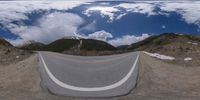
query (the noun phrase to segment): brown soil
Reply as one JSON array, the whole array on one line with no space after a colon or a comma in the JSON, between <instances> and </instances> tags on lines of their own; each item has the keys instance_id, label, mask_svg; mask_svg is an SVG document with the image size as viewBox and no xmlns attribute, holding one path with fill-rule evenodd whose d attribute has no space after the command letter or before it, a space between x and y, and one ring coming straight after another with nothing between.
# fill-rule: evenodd
<instances>
[{"instance_id":1,"label":"brown soil","mask_svg":"<svg viewBox=\"0 0 200 100\"><path fill-rule=\"evenodd\" d=\"M18 62L23 60L29 57L29 56L33 54L32 52L22 50L9 46L1 46L0 44L0 65L7 65L15 63L19 63Z\"/></svg>"}]
</instances>

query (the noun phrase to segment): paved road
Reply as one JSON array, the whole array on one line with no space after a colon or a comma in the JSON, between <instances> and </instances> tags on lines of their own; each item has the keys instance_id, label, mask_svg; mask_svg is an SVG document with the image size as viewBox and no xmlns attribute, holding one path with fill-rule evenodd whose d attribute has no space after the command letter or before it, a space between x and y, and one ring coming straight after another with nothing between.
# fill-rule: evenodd
<instances>
[{"instance_id":1,"label":"paved road","mask_svg":"<svg viewBox=\"0 0 200 100\"><path fill-rule=\"evenodd\" d=\"M139 53L138 52L116 55L110 56L90 57L86 57L66 55L56 53L48 52L39 52L39 60L41 80L42 86L47 89L51 92L58 95L70 96L83 97L108 97L124 95L128 93L135 87L137 79L138 73L138 67L137 62L139 57Z\"/></svg>"}]
</instances>

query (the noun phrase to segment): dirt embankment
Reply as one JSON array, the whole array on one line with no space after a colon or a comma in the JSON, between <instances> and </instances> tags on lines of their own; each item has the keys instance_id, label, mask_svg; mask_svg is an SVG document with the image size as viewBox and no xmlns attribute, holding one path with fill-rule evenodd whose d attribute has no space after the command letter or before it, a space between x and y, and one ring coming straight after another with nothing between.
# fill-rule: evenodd
<instances>
[{"instance_id":1,"label":"dirt embankment","mask_svg":"<svg viewBox=\"0 0 200 100\"><path fill-rule=\"evenodd\" d=\"M196 36L179 34L171 33L167 33L156 36L152 36L142 41L132 44L128 49L135 51L146 51L152 53L158 53L164 55L170 56L175 58L172 63L177 65L186 66L200 66L200 37ZM185 61L186 58L190 58L193 59L189 61Z\"/></svg>"},{"instance_id":2,"label":"dirt embankment","mask_svg":"<svg viewBox=\"0 0 200 100\"><path fill-rule=\"evenodd\" d=\"M7 65L17 63L20 61L21 61L27 58L33 54L33 52L29 51L22 50L9 46L1 46L0 44L0 65Z\"/></svg>"},{"instance_id":3,"label":"dirt embankment","mask_svg":"<svg viewBox=\"0 0 200 100\"><path fill-rule=\"evenodd\" d=\"M198 100L200 97L200 66L195 67L185 66L179 66L171 64L169 64L160 60L158 60L155 58L150 57L144 54L142 54L140 60L140 72L138 84L137 88L134 91L134 98L138 98L135 100Z\"/></svg>"},{"instance_id":4,"label":"dirt embankment","mask_svg":"<svg viewBox=\"0 0 200 100\"><path fill-rule=\"evenodd\" d=\"M36 55L29 57L29 58L18 63L5 66L0 65L0 99L5 100L89 100L134 100L190 100L199 100L200 96L200 67L186 67L173 65L156 59L148 56L144 54L141 54L139 62L139 78L138 82L137 87L126 96L110 98L80 98L70 97L56 96L45 91L40 88L40 81L38 69L38 64Z\"/></svg>"}]
</instances>

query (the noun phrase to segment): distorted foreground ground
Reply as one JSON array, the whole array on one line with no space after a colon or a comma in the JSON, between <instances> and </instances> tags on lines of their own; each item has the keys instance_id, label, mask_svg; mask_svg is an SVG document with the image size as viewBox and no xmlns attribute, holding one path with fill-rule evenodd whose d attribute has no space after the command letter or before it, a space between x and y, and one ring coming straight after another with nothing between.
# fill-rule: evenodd
<instances>
[{"instance_id":1,"label":"distorted foreground ground","mask_svg":"<svg viewBox=\"0 0 200 100\"><path fill-rule=\"evenodd\" d=\"M6 65L0 65L0 99L3 100L89 100L97 100L95 99L102 100L199 100L200 96L200 66L192 67L186 66L184 67L175 65L167 64L167 63L148 56L144 54L141 54L139 64L139 78L137 87L129 94L125 96L120 97L108 98L80 98L70 97L56 96L45 91L40 88L40 79L38 69L38 64L37 55L34 55L20 62L5 66Z\"/></svg>"},{"instance_id":2,"label":"distorted foreground ground","mask_svg":"<svg viewBox=\"0 0 200 100\"><path fill-rule=\"evenodd\" d=\"M27 51L19 49L13 47L5 46L1 46L0 44L0 65L7 65L12 63L16 63L23 60L27 58L31 55L34 53L30 51Z\"/></svg>"}]
</instances>

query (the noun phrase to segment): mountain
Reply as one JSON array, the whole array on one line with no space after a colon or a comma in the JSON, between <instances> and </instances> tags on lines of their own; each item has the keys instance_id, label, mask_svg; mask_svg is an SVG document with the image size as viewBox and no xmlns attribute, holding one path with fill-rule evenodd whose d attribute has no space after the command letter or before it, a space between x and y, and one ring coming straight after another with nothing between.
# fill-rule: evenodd
<instances>
[{"instance_id":1,"label":"mountain","mask_svg":"<svg viewBox=\"0 0 200 100\"><path fill-rule=\"evenodd\" d=\"M89 56L94 56L107 55L114 54L116 51L118 49L109 44L103 41L96 40L90 39L80 39L79 43L70 49L69 50L65 50L63 53L76 55Z\"/></svg>"},{"instance_id":2,"label":"mountain","mask_svg":"<svg viewBox=\"0 0 200 100\"><path fill-rule=\"evenodd\" d=\"M193 58L192 62L191 60L191 64L193 64L200 65L200 60L199 62L200 56L200 37L196 36L189 35L185 35L172 33L165 33L160 35L154 36L152 36L142 41L133 44L128 47L128 50L135 51L147 51L153 53L157 53L166 55L171 56L176 58L177 63L182 63L184 58L191 57L189 58Z\"/></svg>"},{"instance_id":3,"label":"mountain","mask_svg":"<svg viewBox=\"0 0 200 100\"><path fill-rule=\"evenodd\" d=\"M60 39L58 40L57 40L51 43L44 47L44 50L58 52L62 52L70 50L71 51L83 50L88 51L96 50L97 51L107 51L107 50L109 51L116 50L116 48L109 44L105 42L97 40L89 39L83 39L77 40L79 39ZM80 45L80 40L81 42L81 43Z\"/></svg>"},{"instance_id":4,"label":"mountain","mask_svg":"<svg viewBox=\"0 0 200 100\"><path fill-rule=\"evenodd\" d=\"M3 39L0 39L0 46L12 46L10 43Z\"/></svg>"},{"instance_id":5,"label":"mountain","mask_svg":"<svg viewBox=\"0 0 200 100\"><path fill-rule=\"evenodd\" d=\"M133 44L128 47L129 50L145 50L155 52L157 50L168 49L164 47L167 46L174 45L174 48L170 48L172 49L176 49L182 47L190 46L190 43L189 42L193 43L197 43L197 46L200 41L200 37L190 35L186 35L171 33L164 33L164 34L153 36L150 37L144 40Z\"/></svg>"},{"instance_id":6,"label":"mountain","mask_svg":"<svg viewBox=\"0 0 200 100\"><path fill-rule=\"evenodd\" d=\"M70 49L76 45L78 45L79 41L80 40L74 39L61 39L57 40L45 46L44 46L43 50L48 51L59 52L63 52Z\"/></svg>"},{"instance_id":7,"label":"mountain","mask_svg":"<svg viewBox=\"0 0 200 100\"><path fill-rule=\"evenodd\" d=\"M47 45L44 44L39 42L31 41L27 42L29 43L24 44L19 47L20 49L31 50L43 50L43 47Z\"/></svg>"},{"instance_id":8,"label":"mountain","mask_svg":"<svg viewBox=\"0 0 200 100\"><path fill-rule=\"evenodd\" d=\"M78 53L85 51L83 52L90 51L111 51L116 50L116 48L109 44L105 42L97 40L89 39L80 39L80 40L73 38L62 38L64 39L60 39L53 42L49 44L45 45L41 43L36 42L32 42L27 44L20 47L22 49L31 50L35 50L46 51L61 52L59 53L65 52L65 53L69 51L70 52L72 53L77 52L75 53L80 52ZM81 40L81 44L80 42Z\"/></svg>"},{"instance_id":9,"label":"mountain","mask_svg":"<svg viewBox=\"0 0 200 100\"><path fill-rule=\"evenodd\" d=\"M115 47L103 41L91 39L81 39L82 43L81 50L85 50L92 51L90 50L103 51L110 51L117 50Z\"/></svg>"},{"instance_id":10,"label":"mountain","mask_svg":"<svg viewBox=\"0 0 200 100\"><path fill-rule=\"evenodd\" d=\"M13 63L15 63L23 60L29 57L29 56L33 53L25 50L23 50L16 48L10 44L10 43L3 39L0 39L0 65L7 65Z\"/></svg>"},{"instance_id":11,"label":"mountain","mask_svg":"<svg viewBox=\"0 0 200 100\"><path fill-rule=\"evenodd\" d=\"M81 37L77 36L66 36L62 39L83 39Z\"/></svg>"},{"instance_id":12,"label":"mountain","mask_svg":"<svg viewBox=\"0 0 200 100\"><path fill-rule=\"evenodd\" d=\"M130 46L128 45L121 45L117 47L117 48L121 50L126 49Z\"/></svg>"},{"instance_id":13,"label":"mountain","mask_svg":"<svg viewBox=\"0 0 200 100\"><path fill-rule=\"evenodd\" d=\"M42 43L38 42L32 41L20 46L19 48L21 49L28 50L44 51L49 51L58 52L62 52L66 50L68 50L79 43L79 40L73 39L61 39L57 40L51 43L46 45Z\"/></svg>"}]
</instances>

